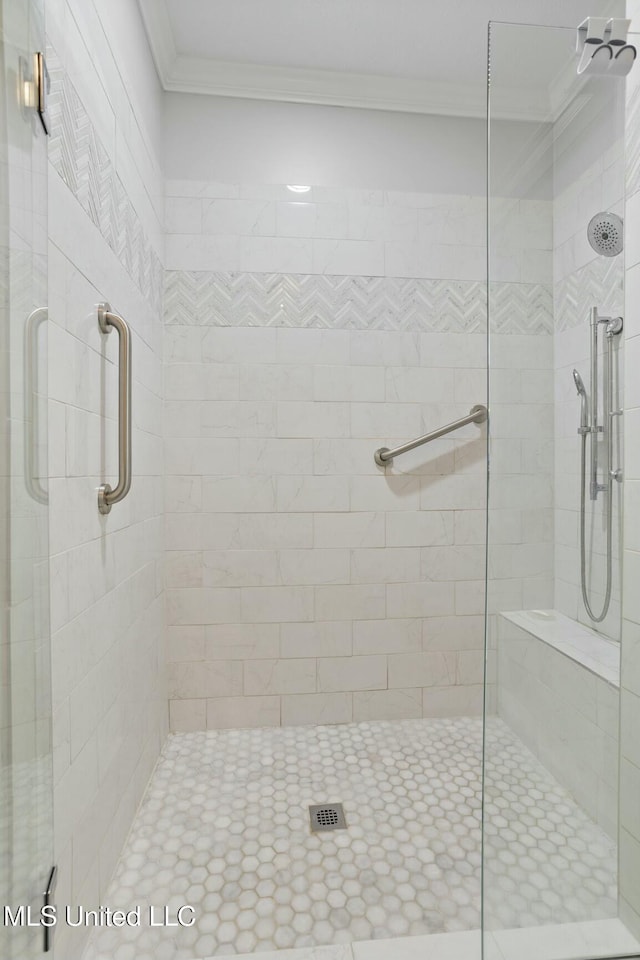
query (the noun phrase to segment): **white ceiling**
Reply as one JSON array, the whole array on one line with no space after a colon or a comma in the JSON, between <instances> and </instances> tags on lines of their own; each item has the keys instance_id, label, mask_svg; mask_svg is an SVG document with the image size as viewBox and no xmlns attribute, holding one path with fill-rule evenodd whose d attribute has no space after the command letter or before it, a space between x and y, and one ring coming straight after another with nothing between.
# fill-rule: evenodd
<instances>
[{"instance_id":1,"label":"white ceiling","mask_svg":"<svg viewBox=\"0 0 640 960\"><path fill-rule=\"evenodd\" d=\"M622 0L139 0L162 81L167 89L261 98L480 116L484 108L486 68L486 33L489 19L574 27L588 14L621 13ZM502 70L513 70L513 113L541 117L547 106L549 79L565 61L573 39L569 31L555 34L544 46L519 42L511 68L506 57Z\"/></svg>"}]
</instances>

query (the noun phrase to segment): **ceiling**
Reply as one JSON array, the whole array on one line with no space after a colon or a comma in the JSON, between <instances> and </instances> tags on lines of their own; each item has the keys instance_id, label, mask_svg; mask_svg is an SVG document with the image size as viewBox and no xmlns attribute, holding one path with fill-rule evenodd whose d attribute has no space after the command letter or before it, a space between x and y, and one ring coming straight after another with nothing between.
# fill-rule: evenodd
<instances>
[{"instance_id":1,"label":"ceiling","mask_svg":"<svg viewBox=\"0 0 640 960\"><path fill-rule=\"evenodd\" d=\"M481 116L485 111L486 36L488 20L574 27L589 14L621 13L622 0L139 0L160 78L166 89L231 96L458 115ZM569 63L574 30L550 32L543 46L536 31L528 34L513 28L513 56L509 56L507 33L501 35L502 115L546 120L549 109L549 79Z\"/></svg>"}]
</instances>

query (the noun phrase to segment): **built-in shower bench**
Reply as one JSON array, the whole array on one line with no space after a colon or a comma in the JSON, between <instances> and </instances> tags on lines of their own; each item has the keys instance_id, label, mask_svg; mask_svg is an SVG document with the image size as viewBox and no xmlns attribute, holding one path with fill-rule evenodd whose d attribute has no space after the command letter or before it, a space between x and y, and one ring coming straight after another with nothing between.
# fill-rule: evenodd
<instances>
[{"instance_id":1,"label":"built-in shower bench","mask_svg":"<svg viewBox=\"0 0 640 960\"><path fill-rule=\"evenodd\" d=\"M616 688L620 685L620 644L603 636L580 623L554 610L520 610L503 612L501 616L603 679Z\"/></svg>"},{"instance_id":2,"label":"built-in shower bench","mask_svg":"<svg viewBox=\"0 0 640 960\"><path fill-rule=\"evenodd\" d=\"M497 616L495 642L496 711L591 817L614 839L617 832L617 803L620 655L619 644L600 635L555 610L520 610L503 612Z\"/></svg>"}]
</instances>

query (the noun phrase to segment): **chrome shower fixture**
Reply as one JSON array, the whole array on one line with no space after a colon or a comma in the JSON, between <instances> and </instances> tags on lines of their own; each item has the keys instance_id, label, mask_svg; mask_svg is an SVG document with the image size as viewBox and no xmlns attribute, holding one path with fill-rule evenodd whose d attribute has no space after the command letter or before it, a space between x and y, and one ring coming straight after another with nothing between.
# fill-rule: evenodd
<instances>
[{"instance_id":1,"label":"chrome shower fixture","mask_svg":"<svg viewBox=\"0 0 640 960\"><path fill-rule=\"evenodd\" d=\"M602 256L609 257L617 256L623 249L623 221L617 214L606 212L600 212L591 219L588 225L587 235L590 244L594 251Z\"/></svg>"},{"instance_id":2,"label":"chrome shower fixture","mask_svg":"<svg viewBox=\"0 0 640 960\"><path fill-rule=\"evenodd\" d=\"M574 367L572 374L577 392L581 399L581 412L579 433L584 434L589 432L588 419L588 401L585 386L580 374Z\"/></svg>"},{"instance_id":3,"label":"chrome shower fixture","mask_svg":"<svg viewBox=\"0 0 640 960\"><path fill-rule=\"evenodd\" d=\"M581 438L580 544L581 584L583 602L588 615L596 623L602 622L606 616L610 605L612 585L612 513L614 481L622 482L622 471L613 465L615 423L623 411L614 409L617 392L617 360L613 339L623 331L623 317L601 317L596 306L590 309L590 393L588 397L581 375L575 368L572 372L573 380L581 400L580 426L577 431ZM586 533L586 492L588 485L590 501L596 501L601 492L604 497L604 521L606 525L607 563L603 606L599 613L593 613L587 585ZM604 387L602 398L602 424L599 423L598 346L600 328L604 330L605 342L602 356ZM587 477L587 436L590 442L589 475ZM602 483L598 477L602 469Z\"/></svg>"},{"instance_id":4,"label":"chrome shower fixture","mask_svg":"<svg viewBox=\"0 0 640 960\"><path fill-rule=\"evenodd\" d=\"M572 372L573 379L575 384L578 395L586 398L586 392L582 378L579 372L574 368Z\"/></svg>"}]
</instances>

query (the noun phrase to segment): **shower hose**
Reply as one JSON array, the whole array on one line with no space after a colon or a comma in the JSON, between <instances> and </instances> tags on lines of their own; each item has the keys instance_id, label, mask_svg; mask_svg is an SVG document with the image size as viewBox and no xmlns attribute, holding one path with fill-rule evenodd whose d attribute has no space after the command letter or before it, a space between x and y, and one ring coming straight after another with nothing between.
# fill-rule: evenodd
<instances>
[{"instance_id":1,"label":"shower hose","mask_svg":"<svg viewBox=\"0 0 640 960\"><path fill-rule=\"evenodd\" d=\"M599 623L603 621L607 614L610 604L612 585L612 482L609 476L607 480L606 515L606 549L607 553L605 598L601 612L598 616L592 610L587 590L586 579L586 489L587 482L586 467L586 446L587 434L583 433L581 439L581 479L580 531L581 577L581 585L583 602L588 615L592 621Z\"/></svg>"}]
</instances>

